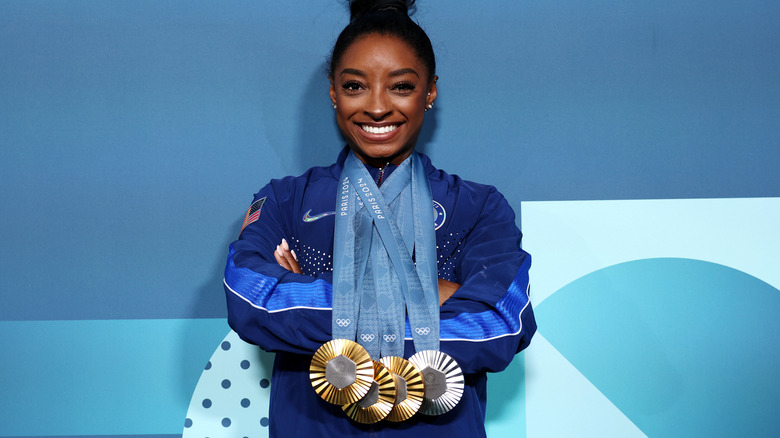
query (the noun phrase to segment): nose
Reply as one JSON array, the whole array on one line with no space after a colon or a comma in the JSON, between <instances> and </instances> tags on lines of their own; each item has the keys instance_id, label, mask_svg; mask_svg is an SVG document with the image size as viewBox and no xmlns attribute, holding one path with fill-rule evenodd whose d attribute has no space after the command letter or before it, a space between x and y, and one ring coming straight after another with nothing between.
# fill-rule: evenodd
<instances>
[{"instance_id":1,"label":"nose","mask_svg":"<svg viewBox=\"0 0 780 438\"><path fill-rule=\"evenodd\" d=\"M376 121L380 121L386 117L393 111L387 95L381 88L375 88L370 94L365 110L366 114Z\"/></svg>"}]
</instances>

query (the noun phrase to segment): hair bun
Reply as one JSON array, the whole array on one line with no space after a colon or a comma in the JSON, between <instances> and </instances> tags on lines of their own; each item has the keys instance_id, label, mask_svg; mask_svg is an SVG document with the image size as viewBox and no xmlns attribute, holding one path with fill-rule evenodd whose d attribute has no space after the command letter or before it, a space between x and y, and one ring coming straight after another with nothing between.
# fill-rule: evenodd
<instances>
[{"instance_id":1,"label":"hair bun","mask_svg":"<svg viewBox=\"0 0 780 438\"><path fill-rule=\"evenodd\" d=\"M396 12L408 15L410 9L415 2L415 0L352 0L350 3L350 22L353 22L363 14L381 12Z\"/></svg>"}]
</instances>

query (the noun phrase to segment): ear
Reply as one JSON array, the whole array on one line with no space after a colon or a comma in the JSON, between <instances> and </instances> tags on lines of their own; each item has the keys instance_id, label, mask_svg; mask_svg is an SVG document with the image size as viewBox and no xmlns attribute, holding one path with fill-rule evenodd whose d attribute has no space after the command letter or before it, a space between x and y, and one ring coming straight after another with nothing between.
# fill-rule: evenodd
<instances>
[{"instance_id":1,"label":"ear","mask_svg":"<svg viewBox=\"0 0 780 438\"><path fill-rule=\"evenodd\" d=\"M329 88L329 92L330 98L333 104L335 105L336 99L336 93L332 77L329 77L330 86Z\"/></svg>"},{"instance_id":2,"label":"ear","mask_svg":"<svg viewBox=\"0 0 780 438\"><path fill-rule=\"evenodd\" d=\"M426 106L431 105L433 104L437 97L437 90L436 83L438 79L438 76L434 76L433 80L430 85L427 93L428 93L426 97Z\"/></svg>"}]
</instances>

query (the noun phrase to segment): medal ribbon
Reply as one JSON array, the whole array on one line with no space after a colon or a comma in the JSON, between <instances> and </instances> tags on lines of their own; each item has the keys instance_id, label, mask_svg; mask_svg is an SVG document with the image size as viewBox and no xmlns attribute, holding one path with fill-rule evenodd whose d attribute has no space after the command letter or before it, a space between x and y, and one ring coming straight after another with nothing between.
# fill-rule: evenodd
<instances>
[{"instance_id":1,"label":"medal ribbon","mask_svg":"<svg viewBox=\"0 0 780 438\"><path fill-rule=\"evenodd\" d=\"M333 339L341 338L355 340L366 348L372 357L403 356L405 315L408 315L416 351L439 349L439 326L437 274L432 202L429 183L419 156L415 152L397 168L379 190L362 162L350 152L341 175L338 194L334 243Z\"/></svg>"}]
</instances>

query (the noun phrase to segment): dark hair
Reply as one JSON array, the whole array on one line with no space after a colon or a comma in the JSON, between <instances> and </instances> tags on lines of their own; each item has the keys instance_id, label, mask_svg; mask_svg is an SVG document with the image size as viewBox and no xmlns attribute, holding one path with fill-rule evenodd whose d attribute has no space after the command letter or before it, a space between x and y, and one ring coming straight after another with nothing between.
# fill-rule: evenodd
<instances>
[{"instance_id":1,"label":"dark hair","mask_svg":"<svg viewBox=\"0 0 780 438\"><path fill-rule=\"evenodd\" d=\"M414 4L416 0L350 0L350 22L341 32L334 46L330 59L329 76L333 77L335 69L346 49L355 41L361 37L371 34L389 35L398 37L409 45L427 68L430 80L435 74L435 57L430 39L420 26L409 17L409 10Z\"/></svg>"}]
</instances>

